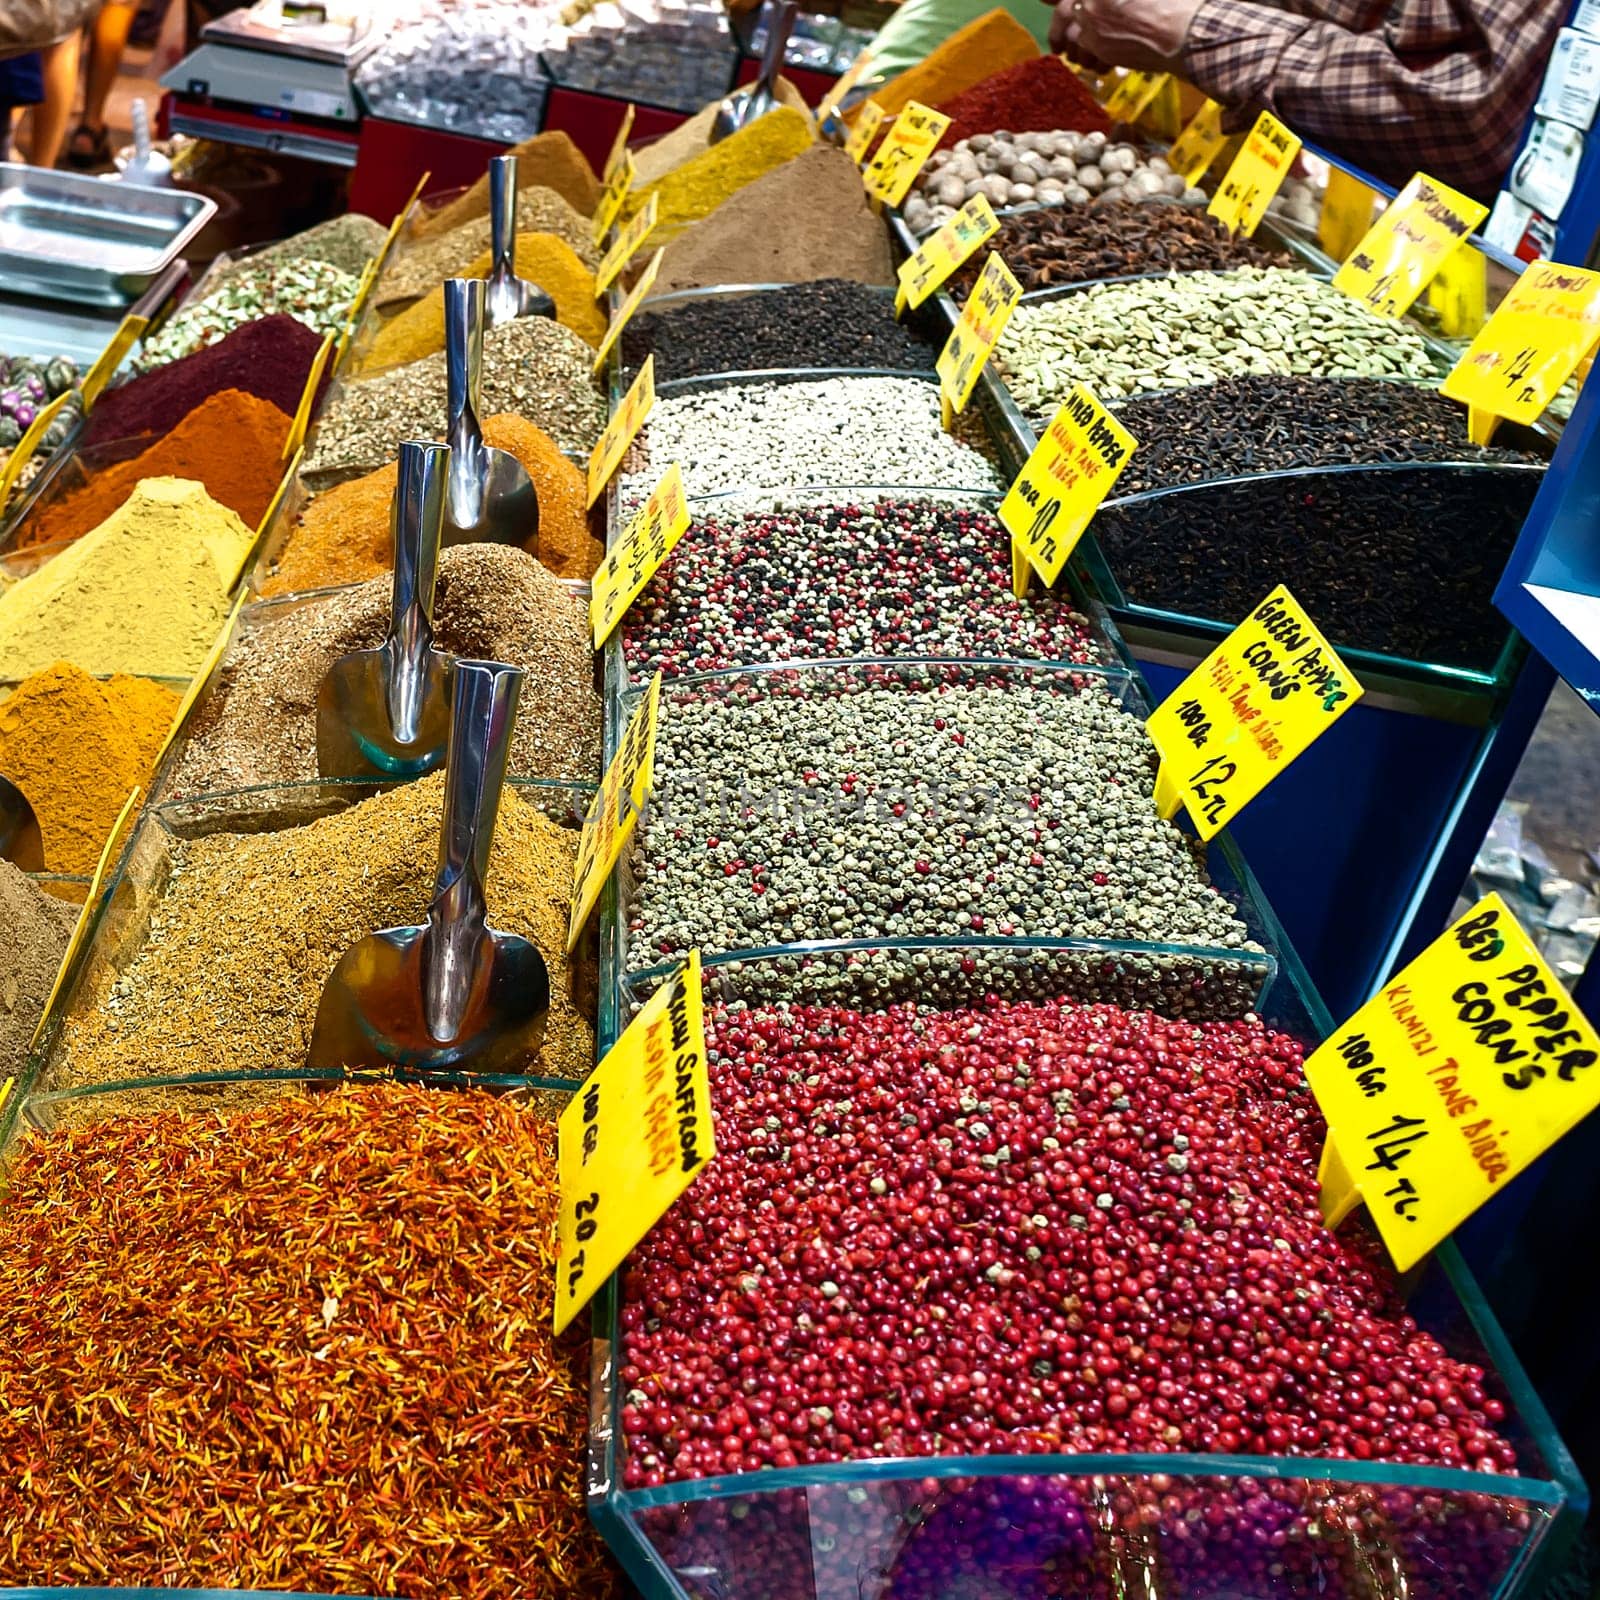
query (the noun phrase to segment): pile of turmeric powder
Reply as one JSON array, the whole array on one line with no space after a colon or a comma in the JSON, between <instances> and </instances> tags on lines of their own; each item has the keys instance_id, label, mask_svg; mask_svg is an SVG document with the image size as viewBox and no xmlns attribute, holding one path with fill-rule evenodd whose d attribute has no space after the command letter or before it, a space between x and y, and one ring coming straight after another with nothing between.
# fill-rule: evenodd
<instances>
[{"instance_id":1,"label":"pile of turmeric powder","mask_svg":"<svg viewBox=\"0 0 1600 1600\"><path fill-rule=\"evenodd\" d=\"M339 485L316 497L305 509L259 591L267 597L364 582L391 569L390 509L397 481L397 466L392 465ZM604 552L591 532L586 512L584 476L537 426L514 414L486 418L482 426L486 442L515 456L528 471L539 499L540 517L536 553L543 567L558 577L581 579L591 576Z\"/></svg>"},{"instance_id":2,"label":"pile of turmeric powder","mask_svg":"<svg viewBox=\"0 0 1600 1600\"><path fill-rule=\"evenodd\" d=\"M0 774L11 780L29 800L40 822L47 870L70 874L91 874L121 808L135 785L148 791L157 757L178 708L179 696L170 688L145 678L117 674L103 681L61 660L23 680L0 706Z\"/></svg>"},{"instance_id":3,"label":"pile of turmeric powder","mask_svg":"<svg viewBox=\"0 0 1600 1600\"><path fill-rule=\"evenodd\" d=\"M515 274L545 291L555 302L557 320L597 349L606 330L606 319L596 302L594 276L566 243L548 232L519 233L515 250ZM362 358L358 377L419 359L444 348L443 289L441 285L385 323ZM459 275L468 278L487 278L492 264L492 253L486 250Z\"/></svg>"}]
</instances>

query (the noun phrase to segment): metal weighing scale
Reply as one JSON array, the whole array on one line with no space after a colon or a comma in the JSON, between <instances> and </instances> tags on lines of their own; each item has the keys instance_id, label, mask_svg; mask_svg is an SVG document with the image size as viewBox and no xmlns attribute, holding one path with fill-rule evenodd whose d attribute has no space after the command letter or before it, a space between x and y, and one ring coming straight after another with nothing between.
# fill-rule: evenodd
<instances>
[{"instance_id":1,"label":"metal weighing scale","mask_svg":"<svg viewBox=\"0 0 1600 1600\"><path fill-rule=\"evenodd\" d=\"M381 42L385 27L364 14L350 23L328 20L326 6L293 4L291 0L258 0L257 4L205 24L198 47L160 79L175 97L170 120L174 131L349 167L356 163L356 131L362 113L353 88L353 71Z\"/></svg>"}]
</instances>

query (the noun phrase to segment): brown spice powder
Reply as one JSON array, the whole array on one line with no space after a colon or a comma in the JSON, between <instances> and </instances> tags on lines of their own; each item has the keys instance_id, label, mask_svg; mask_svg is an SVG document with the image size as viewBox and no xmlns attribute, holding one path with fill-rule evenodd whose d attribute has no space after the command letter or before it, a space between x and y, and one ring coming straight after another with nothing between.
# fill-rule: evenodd
<instances>
[{"instance_id":1,"label":"brown spice powder","mask_svg":"<svg viewBox=\"0 0 1600 1600\"><path fill-rule=\"evenodd\" d=\"M392 584L385 576L327 597L260 608L247 614L215 682L195 709L167 793L180 797L316 778L316 699L321 682L340 655L381 645L389 625ZM602 711L593 680L593 653L586 606L528 554L508 546L475 544L443 551L435 607L437 646L450 654L512 663L526 671L508 770L516 776L596 781L600 771Z\"/></svg>"},{"instance_id":2,"label":"brown spice powder","mask_svg":"<svg viewBox=\"0 0 1600 1600\"><path fill-rule=\"evenodd\" d=\"M78 908L49 894L7 859L0 859L0 1085L18 1070L25 1059L78 914Z\"/></svg>"},{"instance_id":3,"label":"brown spice powder","mask_svg":"<svg viewBox=\"0 0 1600 1600\"><path fill-rule=\"evenodd\" d=\"M437 773L327 817L276 832L216 833L171 844L171 879L149 908L149 935L120 972L104 969L75 1007L45 1076L49 1088L135 1078L303 1067L322 988L344 951L377 928L421 924L433 892L445 778ZM579 832L558 825L508 786L502 799L486 887L490 924L533 941L549 967L552 999L544 1045L530 1071L579 1082L593 1068L592 977L584 963L569 969L564 946Z\"/></svg>"}]
</instances>

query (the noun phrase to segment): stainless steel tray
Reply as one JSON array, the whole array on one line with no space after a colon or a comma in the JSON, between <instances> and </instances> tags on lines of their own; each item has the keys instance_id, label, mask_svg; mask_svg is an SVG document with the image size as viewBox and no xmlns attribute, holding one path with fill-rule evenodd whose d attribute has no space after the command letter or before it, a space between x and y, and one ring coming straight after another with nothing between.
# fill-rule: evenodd
<instances>
[{"instance_id":1,"label":"stainless steel tray","mask_svg":"<svg viewBox=\"0 0 1600 1600\"><path fill-rule=\"evenodd\" d=\"M0 163L0 278L8 292L119 307L128 305L144 293L216 212L216 201L188 191L138 186L89 176L44 170L14 163Z\"/></svg>"}]
</instances>

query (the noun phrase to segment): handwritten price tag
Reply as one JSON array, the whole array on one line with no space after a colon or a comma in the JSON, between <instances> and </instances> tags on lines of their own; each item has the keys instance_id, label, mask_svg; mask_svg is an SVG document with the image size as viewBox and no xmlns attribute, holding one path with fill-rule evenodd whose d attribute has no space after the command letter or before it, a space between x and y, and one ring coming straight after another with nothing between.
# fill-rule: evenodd
<instances>
[{"instance_id":1,"label":"handwritten price tag","mask_svg":"<svg viewBox=\"0 0 1600 1600\"><path fill-rule=\"evenodd\" d=\"M999 224L988 198L980 194L969 201L930 237L897 270L899 285L896 302L897 314L901 309L919 307L998 230Z\"/></svg>"},{"instance_id":2,"label":"handwritten price tag","mask_svg":"<svg viewBox=\"0 0 1600 1600\"><path fill-rule=\"evenodd\" d=\"M942 399L951 412L964 410L982 370L1022 295L1021 287L998 253L991 252L957 323L936 362Z\"/></svg>"},{"instance_id":3,"label":"handwritten price tag","mask_svg":"<svg viewBox=\"0 0 1600 1600\"><path fill-rule=\"evenodd\" d=\"M885 111L875 100L869 99L862 107L844 145L845 152L859 165L872 143L885 118Z\"/></svg>"},{"instance_id":4,"label":"handwritten price tag","mask_svg":"<svg viewBox=\"0 0 1600 1600\"><path fill-rule=\"evenodd\" d=\"M1282 584L1191 673L1152 714L1146 726L1162 757L1156 792L1157 807L1165 817L1185 806L1201 839L1210 839L1231 821L1238 811L1359 700L1365 691Z\"/></svg>"},{"instance_id":5,"label":"handwritten price tag","mask_svg":"<svg viewBox=\"0 0 1600 1600\"><path fill-rule=\"evenodd\" d=\"M1428 289L1429 306L1438 314L1443 333L1452 338L1474 338L1487 320L1487 279L1486 262L1482 253L1470 244L1466 244L1446 258Z\"/></svg>"},{"instance_id":6,"label":"handwritten price tag","mask_svg":"<svg viewBox=\"0 0 1600 1600\"><path fill-rule=\"evenodd\" d=\"M656 193L651 193L645 206L619 231L610 248L602 258L596 273L596 298L604 295L618 275L641 247L655 227L658 218L659 198Z\"/></svg>"},{"instance_id":7,"label":"handwritten price tag","mask_svg":"<svg viewBox=\"0 0 1600 1600\"><path fill-rule=\"evenodd\" d=\"M1303 142L1266 111L1261 113L1206 209L1233 233L1252 235L1297 157Z\"/></svg>"},{"instance_id":8,"label":"handwritten price tag","mask_svg":"<svg viewBox=\"0 0 1600 1600\"><path fill-rule=\"evenodd\" d=\"M1194 186L1209 168L1227 141L1221 126L1223 106L1215 100L1207 99L1170 147L1167 159L1170 167L1184 178L1187 185Z\"/></svg>"},{"instance_id":9,"label":"handwritten price tag","mask_svg":"<svg viewBox=\"0 0 1600 1600\"><path fill-rule=\"evenodd\" d=\"M716 1154L703 1022L701 957L696 952L658 989L567 1105L558 1123L558 1177L560 1198L557 1223L555 1329L558 1336Z\"/></svg>"},{"instance_id":10,"label":"handwritten price tag","mask_svg":"<svg viewBox=\"0 0 1600 1600\"><path fill-rule=\"evenodd\" d=\"M1323 247L1336 261L1345 262L1368 232L1379 197L1369 186L1337 167L1331 167L1318 220L1318 238Z\"/></svg>"},{"instance_id":11,"label":"handwritten price tag","mask_svg":"<svg viewBox=\"0 0 1600 1600\"><path fill-rule=\"evenodd\" d=\"M587 469L587 504L592 506L619 465L653 407L655 396L653 352L604 429L591 455Z\"/></svg>"},{"instance_id":12,"label":"handwritten price tag","mask_svg":"<svg viewBox=\"0 0 1600 1600\"><path fill-rule=\"evenodd\" d=\"M590 616L595 649L602 647L626 612L691 524L680 467L673 463L594 574L591 591Z\"/></svg>"},{"instance_id":13,"label":"handwritten price tag","mask_svg":"<svg viewBox=\"0 0 1600 1600\"><path fill-rule=\"evenodd\" d=\"M1548 262L1531 262L1441 385L1441 393L1486 413L1526 424L1535 420L1600 339L1600 272Z\"/></svg>"},{"instance_id":14,"label":"handwritten price tag","mask_svg":"<svg viewBox=\"0 0 1600 1600\"><path fill-rule=\"evenodd\" d=\"M909 101L898 114L892 128L864 170L864 181L868 194L890 206L898 206L950 124L952 118L915 101Z\"/></svg>"},{"instance_id":15,"label":"handwritten price tag","mask_svg":"<svg viewBox=\"0 0 1600 1600\"><path fill-rule=\"evenodd\" d=\"M1362 239L1332 280L1334 286L1382 316L1402 317L1488 213L1488 207L1418 172L1413 176Z\"/></svg>"},{"instance_id":16,"label":"handwritten price tag","mask_svg":"<svg viewBox=\"0 0 1600 1600\"><path fill-rule=\"evenodd\" d=\"M636 167L631 153L624 151L623 156L608 176L605 187L597 203L593 219L593 243L598 247L616 219L636 179Z\"/></svg>"},{"instance_id":17,"label":"handwritten price tag","mask_svg":"<svg viewBox=\"0 0 1600 1600\"><path fill-rule=\"evenodd\" d=\"M1020 597L1026 593L1029 568L1038 573L1047 586L1055 583L1077 543L1137 446L1133 437L1087 387L1079 383L1061 406L1001 503L997 514L1012 536L1012 572L1014 592Z\"/></svg>"},{"instance_id":18,"label":"handwritten price tag","mask_svg":"<svg viewBox=\"0 0 1600 1600\"><path fill-rule=\"evenodd\" d=\"M1485 897L1348 1020L1306 1061L1306 1075L1330 1128L1323 1164L1323 1214L1331 1227L1363 1201L1399 1269L1410 1267L1600 1103L1600 1037L1577 1009L1497 893Z\"/></svg>"},{"instance_id":19,"label":"handwritten price tag","mask_svg":"<svg viewBox=\"0 0 1600 1600\"><path fill-rule=\"evenodd\" d=\"M629 320L654 287L664 254L664 247L657 249L636 283L611 321L594 360L591 372L598 374Z\"/></svg>"},{"instance_id":20,"label":"handwritten price tag","mask_svg":"<svg viewBox=\"0 0 1600 1600\"><path fill-rule=\"evenodd\" d=\"M629 723L586 816L575 866L567 944L569 954L574 947L638 820L653 782L653 766L661 677L658 671Z\"/></svg>"}]
</instances>

